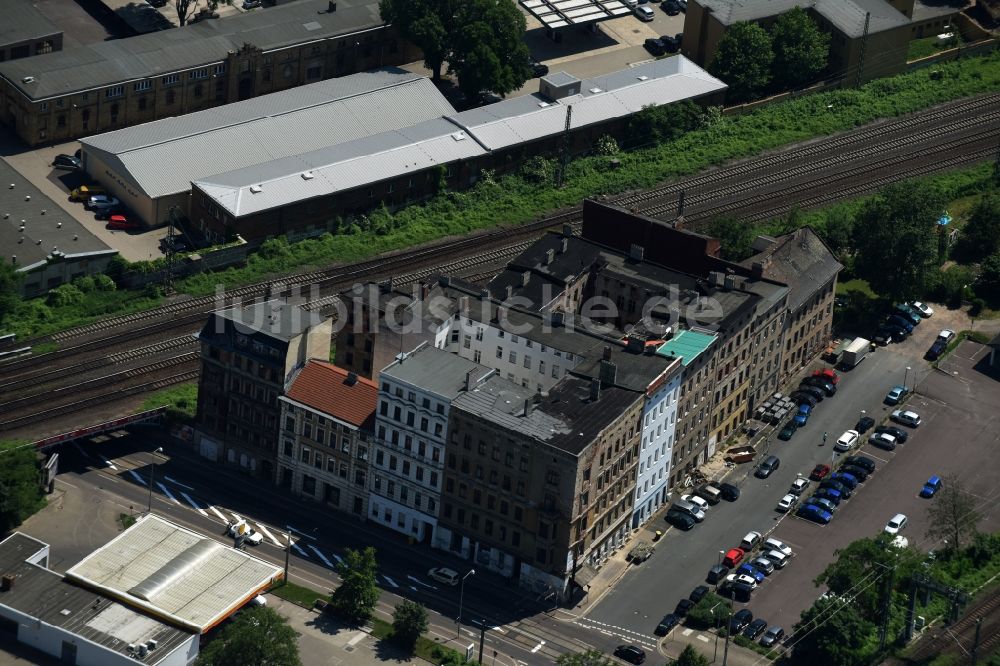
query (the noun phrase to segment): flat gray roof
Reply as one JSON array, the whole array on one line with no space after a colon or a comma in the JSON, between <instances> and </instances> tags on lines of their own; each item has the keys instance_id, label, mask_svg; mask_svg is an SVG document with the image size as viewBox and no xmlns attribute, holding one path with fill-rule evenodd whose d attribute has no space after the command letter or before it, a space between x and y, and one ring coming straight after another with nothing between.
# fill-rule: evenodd
<instances>
[{"instance_id":1,"label":"flat gray roof","mask_svg":"<svg viewBox=\"0 0 1000 666\"><path fill-rule=\"evenodd\" d=\"M2 261L11 262L13 255L17 257L16 266L19 271L28 272L45 264L51 254L56 250L65 254L67 259L74 260L83 259L89 256L106 256L116 254L117 250L111 248L44 194L4 160L0 158L0 236L0 246L3 250ZM24 231L19 230L23 219Z\"/></svg>"},{"instance_id":2,"label":"flat gray roof","mask_svg":"<svg viewBox=\"0 0 1000 666\"><path fill-rule=\"evenodd\" d=\"M828 20L842 32L850 37L860 37L864 31L866 13L870 13L869 32L879 32L909 24L910 20L884 0L698 0L699 4L711 10L714 17L726 26L739 22L754 21L784 13L797 6L807 9L812 9Z\"/></svg>"},{"instance_id":3,"label":"flat gray roof","mask_svg":"<svg viewBox=\"0 0 1000 666\"><path fill-rule=\"evenodd\" d=\"M7 46L21 42L29 41L63 33L51 21L40 12L31 0L3 0L4 19L0 24L0 47Z\"/></svg>"},{"instance_id":4,"label":"flat gray roof","mask_svg":"<svg viewBox=\"0 0 1000 666\"><path fill-rule=\"evenodd\" d=\"M384 25L375 0L338 0L336 13L327 12L328 0L300 0L260 10L118 40L111 40L33 57L0 63L0 75L29 98L36 101L105 86L148 78L205 66L225 60L228 52L237 50L250 43L266 52L289 46L361 31ZM25 77L32 77L32 81L24 82Z\"/></svg>"},{"instance_id":5,"label":"flat gray roof","mask_svg":"<svg viewBox=\"0 0 1000 666\"><path fill-rule=\"evenodd\" d=\"M496 371L487 367L425 343L413 351L405 354L401 360L397 360L381 371L380 376L397 380L434 393L449 401L453 400L465 390L466 373L473 373L472 380L474 384Z\"/></svg>"},{"instance_id":6,"label":"flat gray roof","mask_svg":"<svg viewBox=\"0 0 1000 666\"><path fill-rule=\"evenodd\" d=\"M152 198L191 190L191 180L240 169L256 170L262 181L274 168L275 161L414 125L455 111L429 79L397 68L387 68L319 82L177 117L167 118L81 139L81 145ZM300 163L295 169L302 171L308 167Z\"/></svg>"},{"instance_id":7,"label":"flat gray roof","mask_svg":"<svg viewBox=\"0 0 1000 666\"><path fill-rule=\"evenodd\" d=\"M136 662L152 666L166 658L177 648L191 639L193 634L139 613L120 603L70 582L57 573L39 565L26 562L44 544L21 533L15 533L0 543L0 561L3 565L3 574L15 576L11 589L0 593L0 604L48 624L62 629L105 648L133 658ZM127 651L127 645L144 643L149 640L155 640L158 646L142 656Z\"/></svg>"},{"instance_id":8,"label":"flat gray roof","mask_svg":"<svg viewBox=\"0 0 1000 666\"><path fill-rule=\"evenodd\" d=\"M319 313L307 310L299 306L280 299L275 299L270 301L254 303L250 305L226 309L216 312L216 316L235 322L237 331L248 333L262 333L281 340L288 341L323 322L324 318Z\"/></svg>"}]
</instances>

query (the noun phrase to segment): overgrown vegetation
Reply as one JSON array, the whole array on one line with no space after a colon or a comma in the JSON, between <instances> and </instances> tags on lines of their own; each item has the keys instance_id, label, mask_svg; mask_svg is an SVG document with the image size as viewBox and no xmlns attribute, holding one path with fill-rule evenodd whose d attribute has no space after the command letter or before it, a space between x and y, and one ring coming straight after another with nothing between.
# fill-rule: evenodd
<instances>
[{"instance_id":1,"label":"overgrown vegetation","mask_svg":"<svg viewBox=\"0 0 1000 666\"><path fill-rule=\"evenodd\" d=\"M40 462L36 452L29 442L16 440L0 442L0 533L5 534L18 526L30 516L45 506L44 494L40 482Z\"/></svg>"},{"instance_id":2,"label":"overgrown vegetation","mask_svg":"<svg viewBox=\"0 0 1000 666\"><path fill-rule=\"evenodd\" d=\"M474 660L468 661L457 651L438 644L425 636L419 636L413 645L412 654L432 664L440 666L478 666L478 662ZM371 620L372 629L371 633L376 639L393 642L398 642L393 624L376 617Z\"/></svg>"},{"instance_id":3,"label":"overgrown vegetation","mask_svg":"<svg viewBox=\"0 0 1000 666\"><path fill-rule=\"evenodd\" d=\"M285 582L269 591L269 593L302 607L311 609L315 606L317 600L325 600L328 596L312 589L289 582Z\"/></svg>"},{"instance_id":4,"label":"overgrown vegetation","mask_svg":"<svg viewBox=\"0 0 1000 666\"><path fill-rule=\"evenodd\" d=\"M151 410L163 406L167 406L167 416L174 420L187 421L193 420L197 412L198 384L193 382L173 386L158 392L148 397L143 403L141 410Z\"/></svg>"},{"instance_id":5,"label":"overgrown vegetation","mask_svg":"<svg viewBox=\"0 0 1000 666\"><path fill-rule=\"evenodd\" d=\"M619 168L611 169L607 155L590 156L569 162L563 187L555 188L550 179L536 180L521 173L484 180L468 191L442 193L422 205L414 205L393 214L382 208L358 219L342 220L335 233L289 245L284 239L271 241L243 267L196 275L177 282L180 292L195 295L213 294L217 284L227 288L268 279L276 275L355 260L444 237L509 224L523 223L565 206L576 205L586 197L652 187L671 178L691 174L712 165L758 153L787 144L846 130L881 118L899 116L946 101L1000 88L1000 52L939 65L934 72L923 70L872 82L858 89L839 90L787 100L738 117L726 117L711 109L702 116L698 128L658 145L616 154ZM35 337L86 323L104 315L129 313L153 307L162 301L156 288L141 292L92 292L71 306L54 308L37 299L20 305L5 318L3 329Z\"/></svg>"},{"instance_id":6,"label":"overgrown vegetation","mask_svg":"<svg viewBox=\"0 0 1000 666\"><path fill-rule=\"evenodd\" d=\"M120 513L118 519L123 531L135 524L136 519L133 515L125 513Z\"/></svg>"},{"instance_id":7,"label":"overgrown vegetation","mask_svg":"<svg viewBox=\"0 0 1000 666\"><path fill-rule=\"evenodd\" d=\"M942 51L954 48L962 44L963 42L961 35L957 30L953 30L953 35L950 39L939 41L936 35L918 39L910 40L908 48L907 61L910 62L934 55Z\"/></svg>"}]
</instances>

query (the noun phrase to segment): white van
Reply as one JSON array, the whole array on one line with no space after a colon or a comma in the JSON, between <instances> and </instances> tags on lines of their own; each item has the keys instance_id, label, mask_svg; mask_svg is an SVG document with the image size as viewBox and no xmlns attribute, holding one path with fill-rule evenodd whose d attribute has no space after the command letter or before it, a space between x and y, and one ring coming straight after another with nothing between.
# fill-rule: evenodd
<instances>
[{"instance_id":1,"label":"white van","mask_svg":"<svg viewBox=\"0 0 1000 666\"><path fill-rule=\"evenodd\" d=\"M786 565L790 558L781 551L771 549L773 550L767 550L763 553L763 557L771 562L775 568L782 569Z\"/></svg>"}]
</instances>

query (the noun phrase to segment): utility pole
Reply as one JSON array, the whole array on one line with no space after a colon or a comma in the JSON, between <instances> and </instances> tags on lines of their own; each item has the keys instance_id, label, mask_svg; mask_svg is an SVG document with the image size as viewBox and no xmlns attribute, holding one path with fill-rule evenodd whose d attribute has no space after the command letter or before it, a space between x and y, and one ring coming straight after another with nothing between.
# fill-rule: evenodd
<instances>
[{"instance_id":1,"label":"utility pole","mask_svg":"<svg viewBox=\"0 0 1000 666\"><path fill-rule=\"evenodd\" d=\"M730 618L727 624L727 633L725 638L724 653L722 666L726 666L728 658L728 651L732 626L732 619L735 596L735 592L731 590Z\"/></svg>"},{"instance_id":2,"label":"utility pole","mask_svg":"<svg viewBox=\"0 0 1000 666\"><path fill-rule=\"evenodd\" d=\"M564 181L566 165L569 157L571 120L572 114L572 105L567 105L563 138L561 149L560 161L557 178L557 187L562 187Z\"/></svg>"},{"instance_id":3,"label":"utility pole","mask_svg":"<svg viewBox=\"0 0 1000 666\"><path fill-rule=\"evenodd\" d=\"M291 538L291 533L286 531L285 563L284 568L284 579L287 584L289 577L290 555L290 551L292 543Z\"/></svg>"},{"instance_id":4,"label":"utility pole","mask_svg":"<svg viewBox=\"0 0 1000 666\"><path fill-rule=\"evenodd\" d=\"M895 567L895 563L889 571L889 575L883 599L881 623L879 631L879 651L884 650L886 641L888 625L889 613L891 606L891 598L894 581Z\"/></svg>"},{"instance_id":5,"label":"utility pole","mask_svg":"<svg viewBox=\"0 0 1000 666\"><path fill-rule=\"evenodd\" d=\"M864 60L868 38L870 17L870 12L866 12L865 22L863 31L859 61L856 82L856 87L860 87Z\"/></svg>"},{"instance_id":6,"label":"utility pole","mask_svg":"<svg viewBox=\"0 0 1000 666\"><path fill-rule=\"evenodd\" d=\"M484 618L481 618L480 623L481 632L480 633L479 656L478 660L480 665L484 664L483 663L484 645L486 626L486 622Z\"/></svg>"},{"instance_id":7,"label":"utility pole","mask_svg":"<svg viewBox=\"0 0 1000 666\"><path fill-rule=\"evenodd\" d=\"M980 632L982 620L982 616L976 618L974 641L971 653L971 666L976 666L978 656L977 654L980 641Z\"/></svg>"},{"instance_id":8,"label":"utility pole","mask_svg":"<svg viewBox=\"0 0 1000 666\"><path fill-rule=\"evenodd\" d=\"M174 236L175 218L179 210L177 206L173 206L169 209L167 234L165 238L165 247L166 269L163 282L164 293L168 295L173 292L173 284L172 280L173 274L175 249L174 244Z\"/></svg>"}]
</instances>

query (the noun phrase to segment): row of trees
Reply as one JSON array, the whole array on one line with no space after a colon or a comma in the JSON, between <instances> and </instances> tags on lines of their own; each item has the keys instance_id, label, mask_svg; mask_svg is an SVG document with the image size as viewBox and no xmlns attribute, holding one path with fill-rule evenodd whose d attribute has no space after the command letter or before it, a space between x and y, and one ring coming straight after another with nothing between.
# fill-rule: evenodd
<instances>
[{"instance_id":1,"label":"row of trees","mask_svg":"<svg viewBox=\"0 0 1000 666\"><path fill-rule=\"evenodd\" d=\"M731 101L747 101L769 91L795 88L813 81L827 68L831 35L822 31L805 10L796 7L777 18L769 31L756 23L746 22L732 25L719 43L716 53L707 70L730 86L726 97Z\"/></svg>"},{"instance_id":2,"label":"row of trees","mask_svg":"<svg viewBox=\"0 0 1000 666\"><path fill-rule=\"evenodd\" d=\"M44 506L44 494L40 482L40 462L34 448L23 442L9 442L0 447L0 533L5 534L17 527L28 517Z\"/></svg>"},{"instance_id":3,"label":"row of trees","mask_svg":"<svg viewBox=\"0 0 1000 666\"><path fill-rule=\"evenodd\" d=\"M425 64L433 73L433 80L440 80L446 62L448 74L457 74L460 88L470 99L487 90L503 95L519 88L531 75L529 67L530 55L523 38L526 27L526 19L514 3L488 0L381 0L379 7L382 19L394 25L402 35L422 50Z\"/></svg>"}]
</instances>

